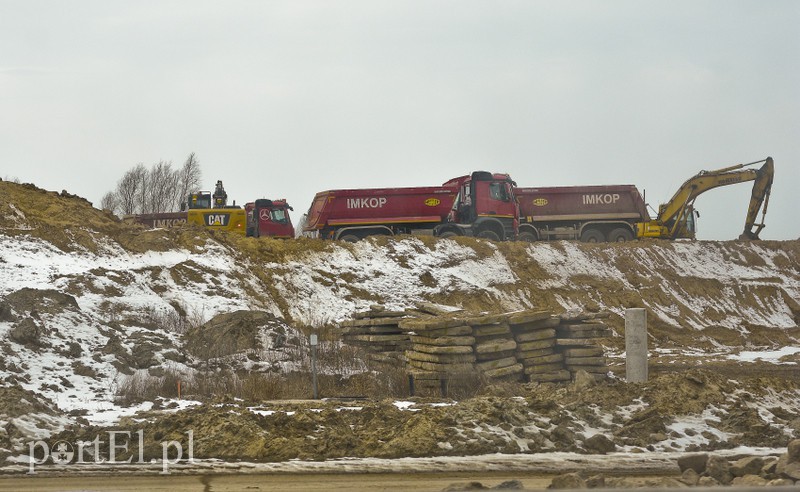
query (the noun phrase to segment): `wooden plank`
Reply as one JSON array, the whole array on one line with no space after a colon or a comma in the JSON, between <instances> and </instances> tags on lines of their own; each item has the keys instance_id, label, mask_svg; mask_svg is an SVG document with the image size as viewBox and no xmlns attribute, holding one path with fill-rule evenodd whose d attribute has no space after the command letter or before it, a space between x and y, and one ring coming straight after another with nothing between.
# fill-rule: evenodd
<instances>
[{"instance_id":1,"label":"wooden plank","mask_svg":"<svg viewBox=\"0 0 800 492\"><path fill-rule=\"evenodd\" d=\"M436 304L425 302L419 302L415 304L416 309L419 311L438 316L439 315L451 315L464 311L460 309L454 310L450 310L446 308Z\"/></svg>"},{"instance_id":2,"label":"wooden plank","mask_svg":"<svg viewBox=\"0 0 800 492\"><path fill-rule=\"evenodd\" d=\"M545 355L537 357L533 357L522 359L522 362L525 366L542 365L553 363L562 362L564 359L563 355L559 353L554 353L556 354Z\"/></svg>"},{"instance_id":3,"label":"wooden plank","mask_svg":"<svg viewBox=\"0 0 800 492\"><path fill-rule=\"evenodd\" d=\"M432 354L411 350L407 350L405 353L406 358L410 360L416 360L437 363L472 363L476 361L476 356L473 354Z\"/></svg>"},{"instance_id":4,"label":"wooden plank","mask_svg":"<svg viewBox=\"0 0 800 492\"><path fill-rule=\"evenodd\" d=\"M410 340L414 343L429 345L451 346L466 345L472 346L475 342L475 338L471 336L452 336L432 337L428 337L417 335L411 335Z\"/></svg>"},{"instance_id":5,"label":"wooden plank","mask_svg":"<svg viewBox=\"0 0 800 492\"><path fill-rule=\"evenodd\" d=\"M467 336L472 334L472 327L464 325L454 327L421 331L415 332L421 336L431 337L430 338L446 336Z\"/></svg>"},{"instance_id":6,"label":"wooden plank","mask_svg":"<svg viewBox=\"0 0 800 492\"><path fill-rule=\"evenodd\" d=\"M528 331L532 331L549 328L553 328L559 325L561 321L558 317L554 316L547 319L542 320L523 324L512 325L512 331L516 333L523 333Z\"/></svg>"},{"instance_id":7,"label":"wooden plank","mask_svg":"<svg viewBox=\"0 0 800 492\"><path fill-rule=\"evenodd\" d=\"M383 343L398 342L409 341L409 335L405 334L365 334L363 335L353 335L349 337L353 340L362 341L373 343Z\"/></svg>"},{"instance_id":8,"label":"wooden plank","mask_svg":"<svg viewBox=\"0 0 800 492\"><path fill-rule=\"evenodd\" d=\"M517 350L515 353L516 357L522 361L525 359L535 357L539 357L555 353L555 349L551 347L547 348L523 351Z\"/></svg>"},{"instance_id":9,"label":"wooden plank","mask_svg":"<svg viewBox=\"0 0 800 492\"><path fill-rule=\"evenodd\" d=\"M549 319L552 315L552 311L540 310L528 310L511 313L508 313L508 323L512 325L520 325L532 323Z\"/></svg>"},{"instance_id":10,"label":"wooden plank","mask_svg":"<svg viewBox=\"0 0 800 492\"><path fill-rule=\"evenodd\" d=\"M527 342L518 343L518 350L521 351L538 350L536 349L551 348L556 345L556 338L550 338L550 339Z\"/></svg>"},{"instance_id":11,"label":"wooden plank","mask_svg":"<svg viewBox=\"0 0 800 492\"><path fill-rule=\"evenodd\" d=\"M412 350L432 354L473 354L473 347L469 346L439 346L419 344L412 344Z\"/></svg>"},{"instance_id":12,"label":"wooden plank","mask_svg":"<svg viewBox=\"0 0 800 492\"><path fill-rule=\"evenodd\" d=\"M527 366L523 369L526 374L534 374L551 373L561 371L565 369L562 363L553 363L551 364L547 364Z\"/></svg>"},{"instance_id":13,"label":"wooden plank","mask_svg":"<svg viewBox=\"0 0 800 492\"><path fill-rule=\"evenodd\" d=\"M540 340L547 339L555 338L556 334L556 330L551 328L549 329L543 329L521 333L515 333L514 338L519 342L528 342Z\"/></svg>"},{"instance_id":14,"label":"wooden plank","mask_svg":"<svg viewBox=\"0 0 800 492\"><path fill-rule=\"evenodd\" d=\"M488 361L483 362L479 362L475 364L477 368L483 371L511 366L517 363L517 361L515 357L512 356L499 359Z\"/></svg>"},{"instance_id":15,"label":"wooden plank","mask_svg":"<svg viewBox=\"0 0 800 492\"><path fill-rule=\"evenodd\" d=\"M466 323L471 326L489 325L506 322L508 317L506 314L487 314L483 315L470 317L465 318Z\"/></svg>"},{"instance_id":16,"label":"wooden plank","mask_svg":"<svg viewBox=\"0 0 800 492\"><path fill-rule=\"evenodd\" d=\"M509 376L517 374L521 375L524 370L522 364L513 364L515 365L484 371L484 375L491 378L496 378Z\"/></svg>"},{"instance_id":17,"label":"wooden plank","mask_svg":"<svg viewBox=\"0 0 800 492\"><path fill-rule=\"evenodd\" d=\"M407 331L411 330L416 331L427 331L446 328L449 328L466 325L465 321L463 319L459 319L447 317L441 317L439 318L403 318L399 323L400 328Z\"/></svg>"},{"instance_id":18,"label":"wooden plank","mask_svg":"<svg viewBox=\"0 0 800 492\"><path fill-rule=\"evenodd\" d=\"M497 323L499 324L473 326L473 335L478 336L511 335L511 331L510 326L506 323Z\"/></svg>"},{"instance_id":19,"label":"wooden plank","mask_svg":"<svg viewBox=\"0 0 800 492\"><path fill-rule=\"evenodd\" d=\"M439 373L440 374L461 373L474 371L474 366L471 364L439 364L428 362L413 360L408 361L409 366L429 372Z\"/></svg>"},{"instance_id":20,"label":"wooden plank","mask_svg":"<svg viewBox=\"0 0 800 492\"><path fill-rule=\"evenodd\" d=\"M517 345L516 341L508 339L500 339L475 345L475 352L478 354L484 354L517 349Z\"/></svg>"},{"instance_id":21,"label":"wooden plank","mask_svg":"<svg viewBox=\"0 0 800 492\"><path fill-rule=\"evenodd\" d=\"M515 357L515 350L505 350L505 351L480 354L476 354L476 359L479 361L485 361L496 360L501 358L510 357Z\"/></svg>"}]
</instances>

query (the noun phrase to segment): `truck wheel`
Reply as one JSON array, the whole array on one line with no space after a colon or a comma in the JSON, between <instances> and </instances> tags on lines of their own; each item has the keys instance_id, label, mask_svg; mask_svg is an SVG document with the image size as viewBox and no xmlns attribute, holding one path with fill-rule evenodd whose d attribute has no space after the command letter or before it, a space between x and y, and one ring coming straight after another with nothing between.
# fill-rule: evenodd
<instances>
[{"instance_id":1,"label":"truck wheel","mask_svg":"<svg viewBox=\"0 0 800 492\"><path fill-rule=\"evenodd\" d=\"M347 242L352 243L358 242L360 239L359 237L353 234L347 234L340 237L339 240Z\"/></svg>"},{"instance_id":2,"label":"truck wheel","mask_svg":"<svg viewBox=\"0 0 800 492\"><path fill-rule=\"evenodd\" d=\"M633 235L631 231L627 229L623 228L619 228L612 230L609 234L609 242L624 242L633 240Z\"/></svg>"},{"instance_id":3,"label":"truck wheel","mask_svg":"<svg viewBox=\"0 0 800 492\"><path fill-rule=\"evenodd\" d=\"M477 236L479 238L487 239L495 241L499 241L500 237L494 231L490 230L483 230L478 233Z\"/></svg>"},{"instance_id":4,"label":"truck wheel","mask_svg":"<svg viewBox=\"0 0 800 492\"><path fill-rule=\"evenodd\" d=\"M444 238L450 238L458 236L459 235L455 232L451 231L446 231L442 233L437 237Z\"/></svg>"},{"instance_id":5,"label":"truck wheel","mask_svg":"<svg viewBox=\"0 0 800 492\"><path fill-rule=\"evenodd\" d=\"M583 242L593 243L604 242L605 238L602 232L596 229L588 229L581 234L580 240Z\"/></svg>"},{"instance_id":6,"label":"truck wheel","mask_svg":"<svg viewBox=\"0 0 800 492\"><path fill-rule=\"evenodd\" d=\"M517 237L518 242L519 241L530 242L534 242L538 239L537 238L535 234L531 232L526 231L524 232L520 232Z\"/></svg>"}]
</instances>

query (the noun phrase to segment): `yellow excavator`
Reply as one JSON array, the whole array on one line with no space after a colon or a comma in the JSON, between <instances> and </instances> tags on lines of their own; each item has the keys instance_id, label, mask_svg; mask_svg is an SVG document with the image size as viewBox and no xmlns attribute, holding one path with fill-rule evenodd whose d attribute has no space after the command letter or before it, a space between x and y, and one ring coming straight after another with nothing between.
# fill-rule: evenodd
<instances>
[{"instance_id":1,"label":"yellow excavator","mask_svg":"<svg viewBox=\"0 0 800 492\"><path fill-rule=\"evenodd\" d=\"M695 239L695 220L694 201L700 194L715 188L750 181L754 181L743 233L739 236L739 240L757 240L761 231L765 226L764 221L774 176L774 164L771 156L766 159L745 164L740 164L712 171L702 171L684 183L667 203L660 205L657 217L647 222L637 223L637 237L642 238L652 238L675 239L682 238ZM742 169L759 163L765 163L758 169ZM756 224L757 216L763 205L761 223Z\"/></svg>"}]
</instances>

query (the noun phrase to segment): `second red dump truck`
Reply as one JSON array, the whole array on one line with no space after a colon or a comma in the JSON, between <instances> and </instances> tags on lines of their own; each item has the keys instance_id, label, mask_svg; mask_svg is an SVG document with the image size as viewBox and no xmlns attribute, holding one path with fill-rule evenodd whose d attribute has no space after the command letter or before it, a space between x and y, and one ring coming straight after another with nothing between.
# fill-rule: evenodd
<instances>
[{"instance_id":1,"label":"second red dump truck","mask_svg":"<svg viewBox=\"0 0 800 492\"><path fill-rule=\"evenodd\" d=\"M527 241L546 240L577 239L586 242L608 242L630 241L637 237L636 223L649 221L649 215L642 196L634 185L605 185L599 186L544 187L536 188L515 188L514 193L519 204L520 222L518 239Z\"/></svg>"},{"instance_id":2,"label":"second red dump truck","mask_svg":"<svg viewBox=\"0 0 800 492\"><path fill-rule=\"evenodd\" d=\"M338 239L353 242L371 235L420 234L444 237L466 235L498 240L515 238L518 230L518 212L513 190L514 184L508 175L477 171L470 175L452 179L440 186L428 187L333 190L317 193L309 210L304 232L326 239Z\"/></svg>"}]
</instances>

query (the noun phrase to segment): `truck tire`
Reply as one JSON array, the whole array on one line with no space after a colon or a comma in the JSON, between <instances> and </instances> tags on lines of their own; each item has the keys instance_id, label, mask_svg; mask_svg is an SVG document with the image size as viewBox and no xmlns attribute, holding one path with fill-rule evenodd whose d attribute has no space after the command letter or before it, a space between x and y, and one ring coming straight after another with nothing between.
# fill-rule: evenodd
<instances>
[{"instance_id":1,"label":"truck tire","mask_svg":"<svg viewBox=\"0 0 800 492\"><path fill-rule=\"evenodd\" d=\"M478 238L489 239L489 240L498 241L500 240L500 237L494 231L486 229L479 232L477 235Z\"/></svg>"},{"instance_id":2,"label":"truck tire","mask_svg":"<svg viewBox=\"0 0 800 492\"><path fill-rule=\"evenodd\" d=\"M594 243L603 242L605 241L605 237L601 231L596 229L586 229L581 235L580 240L583 242Z\"/></svg>"},{"instance_id":3,"label":"truck tire","mask_svg":"<svg viewBox=\"0 0 800 492\"><path fill-rule=\"evenodd\" d=\"M517 237L517 240L520 241L529 242L533 242L537 241L537 236L533 232L525 231L524 232L520 232Z\"/></svg>"},{"instance_id":4,"label":"truck tire","mask_svg":"<svg viewBox=\"0 0 800 492\"><path fill-rule=\"evenodd\" d=\"M359 237L353 234L345 234L338 239L346 242L353 243L357 242L361 239Z\"/></svg>"},{"instance_id":5,"label":"truck tire","mask_svg":"<svg viewBox=\"0 0 800 492\"><path fill-rule=\"evenodd\" d=\"M444 238L451 238L460 235L455 232L451 231L446 231L442 233L437 237Z\"/></svg>"},{"instance_id":6,"label":"truck tire","mask_svg":"<svg viewBox=\"0 0 800 492\"><path fill-rule=\"evenodd\" d=\"M624 242L633 240L633 233L629 229L623 228L617 228L612 230L609 234L608 240L611 242Z\"/></svg>"}]
</instances>

